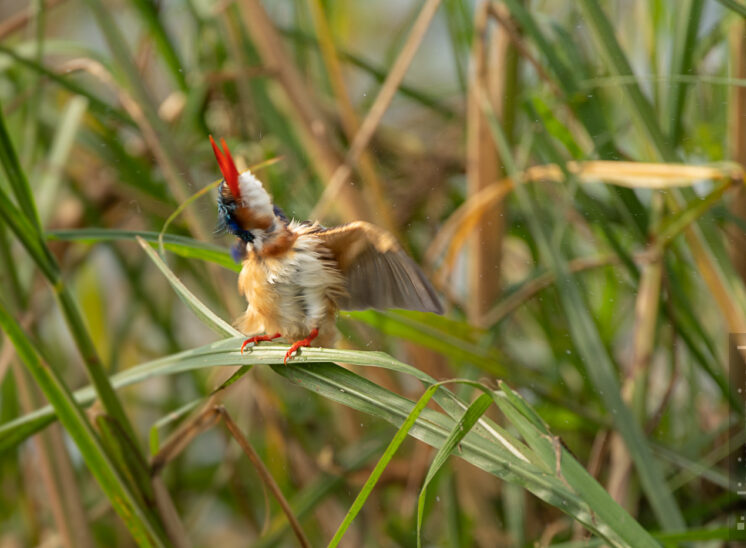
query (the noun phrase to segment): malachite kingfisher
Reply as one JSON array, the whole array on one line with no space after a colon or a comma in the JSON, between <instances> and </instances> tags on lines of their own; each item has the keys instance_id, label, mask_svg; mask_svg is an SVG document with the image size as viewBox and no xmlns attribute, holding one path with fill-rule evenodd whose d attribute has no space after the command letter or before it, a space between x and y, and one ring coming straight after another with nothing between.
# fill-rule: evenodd
<instances>
[{"instance_id":1,"label":"malachite kingfisher","mask_svg":"<svg viewBox=\"0 0 746 548\"><path fill-rule=\"evenodd\" d=\"M226 143L221 138L222 152L210 135L210 140L223 177L218 189L218 212L220 225L238 238L231 254L243 265L238 278L238 289L248 302L245 313L236 320L236 326L242 333L264 333L249 338L242 344L241 351L249 344L281 337L293 343L285 356L285 363L300 347L310 347L313 340L322 347L332 346L337 336L335 323L337 310L349 310L401 308L442 314L443 310L437 295L419 267L403 250L390 233L367 222L357 221L330 228L323 227L319 223L290 221L272 201L262 184L250 171L238 172Z\"/></svg>"}]
</instances>

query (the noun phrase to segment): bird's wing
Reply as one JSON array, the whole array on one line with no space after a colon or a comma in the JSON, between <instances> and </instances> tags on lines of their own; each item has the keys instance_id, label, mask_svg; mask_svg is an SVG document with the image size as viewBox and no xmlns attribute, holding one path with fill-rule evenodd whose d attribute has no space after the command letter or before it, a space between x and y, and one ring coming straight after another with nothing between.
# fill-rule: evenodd
<instances>
[{"instance_id":1,"label":"bird's wing","mask_svg":"<svg viewBox=\"0 0 746 548\"><path fill-rule=\"evenodd\" d=\"M348 224L327 229L322 229L314 233L332 253L345 277L348 295L339 300L340 308L350 310L400 308L429 312L442 313L443 309L432 287L420 268L402 249L390 233L366 222L357 221Z\"/></svg>"}]
</instances>

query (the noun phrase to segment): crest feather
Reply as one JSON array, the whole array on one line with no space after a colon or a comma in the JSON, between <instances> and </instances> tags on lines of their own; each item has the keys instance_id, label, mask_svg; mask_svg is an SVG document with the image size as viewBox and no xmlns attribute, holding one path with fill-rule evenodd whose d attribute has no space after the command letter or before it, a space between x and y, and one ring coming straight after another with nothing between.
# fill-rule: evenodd
<instances>
[{"instance_id":1,"label":"crest feather","mask_svg":"<svg viewBox=\"0 0 746 548\"><path fill-rule=\"evenodd\" d=\"M217 161L224 178L232 194L236 201L241 201L241 194L238 180L239 174L231 155L225 140L221 138L221 143L224 153L222 153L210 134L209 138Z\"/></svg>"}]
</instances>

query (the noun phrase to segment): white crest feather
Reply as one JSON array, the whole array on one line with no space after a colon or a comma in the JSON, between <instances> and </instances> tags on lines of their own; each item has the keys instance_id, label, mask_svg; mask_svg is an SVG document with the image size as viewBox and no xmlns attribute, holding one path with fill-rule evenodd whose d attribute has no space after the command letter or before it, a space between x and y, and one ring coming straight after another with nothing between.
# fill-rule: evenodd
<instances>
[{"instance_id":1,"label":"white crest feather","mask_svg":"<svg viewBox=\"0 0 746 548\"><path fill-rule=\"evenodd\" d=\"M260 216L274 216L271 198L264 188L262 183L248 170L240 174L238 181L240 193L243 204L255 211Z\"/></svg>"}]
</instances>

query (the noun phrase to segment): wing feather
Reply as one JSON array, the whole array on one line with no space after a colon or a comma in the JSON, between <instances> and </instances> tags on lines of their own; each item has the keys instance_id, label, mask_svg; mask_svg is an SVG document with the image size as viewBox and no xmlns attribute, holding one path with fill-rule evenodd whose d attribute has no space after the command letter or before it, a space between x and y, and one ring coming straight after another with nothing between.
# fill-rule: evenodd
<instances>
[{"instance_id":1,"label":"wing feather","mask_svg":"<svg viewBox=\"0 0 746 548\"><path fill-rule=\"evenodd\" d=\"M443 310L439 300L431 285L420 268L402 249L391 234L367 222L359 221L337 227L315 231L314 235L322 240L323 245L332 253L346 280L347 295L339 300L339 307L349 310L401 308L442 314Z\"/></svg>"}]
</instances>

